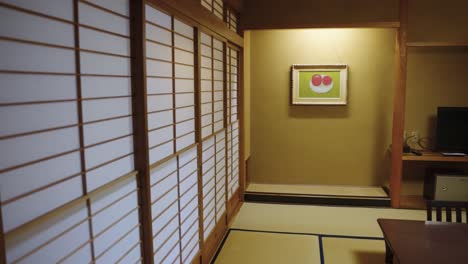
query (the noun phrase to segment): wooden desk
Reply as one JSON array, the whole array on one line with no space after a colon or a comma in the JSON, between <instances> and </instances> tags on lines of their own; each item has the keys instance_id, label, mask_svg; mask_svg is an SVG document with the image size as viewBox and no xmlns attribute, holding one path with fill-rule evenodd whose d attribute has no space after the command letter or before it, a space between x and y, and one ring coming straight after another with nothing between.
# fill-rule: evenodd
<instances>
[{"instance_id":1,"label":"wooden desk","mask_svg":"<svg viewBox=\"0 0 468 264\"><path fill-rule=\"evenodd\" d=\"M386 263L393 263L394 259L396 263L405 264L417 264L421 263L428 264L464 264L468 263L468 224L417 221L409 220L377 219L378 223L384 234L387 252L386 259Z\"/></svg>"}]
</instances>

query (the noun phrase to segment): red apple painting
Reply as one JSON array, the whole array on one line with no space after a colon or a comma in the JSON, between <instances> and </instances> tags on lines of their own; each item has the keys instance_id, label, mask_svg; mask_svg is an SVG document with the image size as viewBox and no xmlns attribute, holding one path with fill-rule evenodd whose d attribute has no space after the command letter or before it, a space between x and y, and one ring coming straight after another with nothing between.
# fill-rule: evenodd
<instances>
[{"instance_id":1,"label":"red apple painting","mask_svg":"<svg viewBox=\"0 0 468 264\"><path fill-rule=\"evenodd\" d=\"M310 89L315 92L320 94L327 93L333 88L333 78L328 75L326 75L314 74L311 79L310 82Z\"/></svg>"},{"instance_id":2,"label":"red apple painting","mask_svg":"<svg viewBox=\"0 0 468 264\"><path fill-rule=\"evenodd\" d=\"M292 70L292 104L347 104L347 79L348 65L293 65Z\"/></svg>"}]
</instances>

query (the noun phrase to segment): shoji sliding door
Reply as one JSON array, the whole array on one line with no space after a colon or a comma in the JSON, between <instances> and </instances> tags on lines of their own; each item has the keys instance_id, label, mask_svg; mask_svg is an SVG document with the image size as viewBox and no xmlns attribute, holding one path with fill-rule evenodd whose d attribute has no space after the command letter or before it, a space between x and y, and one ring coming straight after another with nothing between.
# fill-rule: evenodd
<instances>
[{"instance_id":1,"label":"shoji sliding door","mask_svg":"<svg viewBox=\"0 0 468 264\"><path fill-rule=\"evenodd\" d=\"M0 80L1 84L0 115L2 126L0 131L1 171L1 199L6 245L7 263L43 263L60 262L73 263L96 262L100 263L135 262L140 259L140 242L138 192L134 168L133 148L131 75L130 67L130 35L129 2L125 0L117 1L105 0L97 1L46 0L42 1L0 1Z\"/></svg>"},{"instance_id":2,"label":"shoji sliding door","mask_svg":"<svg viewBox=\"0 0 468 264\"><path fill-rule=\"evenodd\" d=\"M226 220L225 216L226 206L226 144L225 140L226 136L224 113L225 104L224 97L224 44L219 40L201 31L200 36L200 64L201 116L202 158L202 175L203 217L204 239L207 240L211 233L218 223L226 224Z\"/></svg>"},{"instance_id":3,"label":"shoji sliding door","mask_svg":"<svg viewBox=\"0 0 468 264\"><path fill-rule=\"evenodd\" d=\"M239 92L238 88L239 78L238 72L239 66L239 53L234 47L228 47L226 55L227 74L228 78L227 100L228 104L227 109L228 109L227 114L228 123L227 128L227 156L228 198L229 200L238 190L240 185L239 184L239 117L238 113L239 105Z\"/></svg>"},{"instance_id":4,"label":"shoji sliding door","mask_svg":"<svg viewBox=\"0 0 468 264\"><path fill-rule=\"evenodd\" d=\"M190 263L198 253L200 248L199 227L198 171L198 152L195 139L195 55L194 28L187 24L147 4L146 9L146 56L149 138L150 160L151 164L151 183L154 259L155 263Z\"/></svg>"}]
</instances>

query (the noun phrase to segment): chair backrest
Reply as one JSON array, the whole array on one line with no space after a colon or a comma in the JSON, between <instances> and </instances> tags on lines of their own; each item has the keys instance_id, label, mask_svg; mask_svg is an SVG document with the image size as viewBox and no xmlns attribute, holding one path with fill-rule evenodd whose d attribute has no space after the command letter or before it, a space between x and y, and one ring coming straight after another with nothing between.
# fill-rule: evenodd
<instances>
[{"instance_id":1,"label":"chair backrest","mask_svg":"<svg viewBox=\"0 0 468 264\"><path fill-rule=\"evenodd\" d=\"M457 223L462 223L462 214L465 210L465 218L468 224L468 202L441 201L435 200L427 200L427 220L432 222L432 212L434 208L436 211L436 221L442 221L442 216L443 210L445 207L446 219L447 222L452 222L452 210L456 211L455 212L456 220Z\"/></svg>"}]
</instances>

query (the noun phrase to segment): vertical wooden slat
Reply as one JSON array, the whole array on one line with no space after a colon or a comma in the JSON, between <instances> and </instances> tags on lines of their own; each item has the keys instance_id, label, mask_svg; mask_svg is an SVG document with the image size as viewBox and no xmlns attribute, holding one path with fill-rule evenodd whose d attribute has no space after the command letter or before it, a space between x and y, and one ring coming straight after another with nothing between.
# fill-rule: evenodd
<instances>
[{"instance_id":1,"label":"vertical wooden slat","mask_svg":"<svg viewBox=\"0 0 468 264\"><path fill-rule=\"evenodd\" d=\"M455 209L456 213L456 221L457 223L461 223L462 221L462 216L461 212L462 212L460 207L456 207Z\"/></svg>"},{"instance_id":2,"label":"vertical wooden slat","mask_svg":"<svg viewBox=\"0 0 468 264\"><path fill-rule=\"evenodd\" d=\"M131 32L131 53L132 91L133 95L132 100L133 122L134 146L134 160L135 168L138 172L137 179L137 183L139 190L138 200L140 208L139 213L141 226L140 233L142 244L141 251L143 262L151 264L154 263L153 254L152 227L151 209L150 176L148 138L147 129L148 131L147 114L147 95L145 56L146 56L145 41L146 37L145 32L145 0L130 0Z\"/></svg>"},{"instance_id":3,"label":"vertical wooden slat","mask_svg":"<svg viewBox=\"0 0 468 264\"><path fill-rule=\"evenodd\" d=\"M3 212L2 207L0 202L0 263L6 263L6 251L5 238L5 234L3 230L3 222L2 218ZM0 201L1 199L1 193L0 195Z\"/></svg>"},{"instance_id":4,"label":"vertical wooden slat","mask_svg":"<svg viewBox=\"0 0 468 264\"><path fill-rule=\"evenodd\" d=\"M244 81L243 74L243 66L244 62L243 49L240 49L238 53L238 69L237 67L238 81L237 85L238 93L238 105L237 110L238 108L239 130L239 148L239 180L240 190L239 194L240 196L240 200L243 201L245 189L246 189L246 172L245 161L244 128L244 94L243 85Z\"/></svg>"},{"instance_id":5,"label":"vertical wooden slat","mask_svg":"<svg viewBox=\"0 0 468 264\"><path fill-rule=\"evenodd\" d=\"M203 224L204 220L203 213L203 185L202 162L203 164L202 155L203 148L202 144L201 125L201 80L200 76L201 72L201 67L200 63L201 59L201 33L196 26L194 29L194 46L195 48L194 53L195 59L194 64L195 88L195 131L197 146L197 161L198 171L197 175L198 179L198 203L199 225L199 246L201 251L203 251L204 242L204 228Z\"/></svg>"},{"instance_id":6,"label":"vertical wooden slat","mask_svg":"<svg viewBox=\"0 0 468 264\"><path fill-rule=\"evenodd\" d=\"M440 206L436 206L436 220L438 221L442 221L442 208Z\"/></svg>"},{"instance_id":7,"label":"vertical wooden slat","mask_svg":"<svg viewBox=\"0 0 468 264\"><path fill-rule=\"evenodd\" d=\"M446 209L446 220L447 222L451 222L452 220L452 212L451 207L447 206Z\"/></svg>"},{"instance_id":8,"label":"vertical wooden slat","mask_svg":"<svg viewBox=\"0 0 468 264\"><path fill-rule=\"evenodd\" d=\"M78 122L79 124L83 124L83 111L81 81L80 45L79 22L79 0L73 0L74 36L75 53L74 51L75 58L76 85L76 90ZM81 170L83 172L81 176L83 197L88 194L86 173L84 173L86 170L86 162L84 148L84 131L83 133L84 125L78 125L79 135ZM91 208L90 199L86 199L86 205L88 218L88 222L90 241L91 259L95 262L95 255L93 234L92 215Z\"/></svg>"},{"instance_id":9,"label":"vertical wooden slat","mask_svg":"<svg viewBox=\"0 0 468 264\"><path fill-rule=\"evenodd\" d=\"M407 66L407 49L406 45L407 39L408 5L408 0L400 0L400 26L398 33L396 44L396 76L394 96L393 115L392 148L392 154L391 163L392 161L390 184L390 194L392 207L396 208L400 208L400 198L402 175L402 171L403 161L402 163L403 146L405 107L406 84Z\"/></svg>"}]
</instances>

